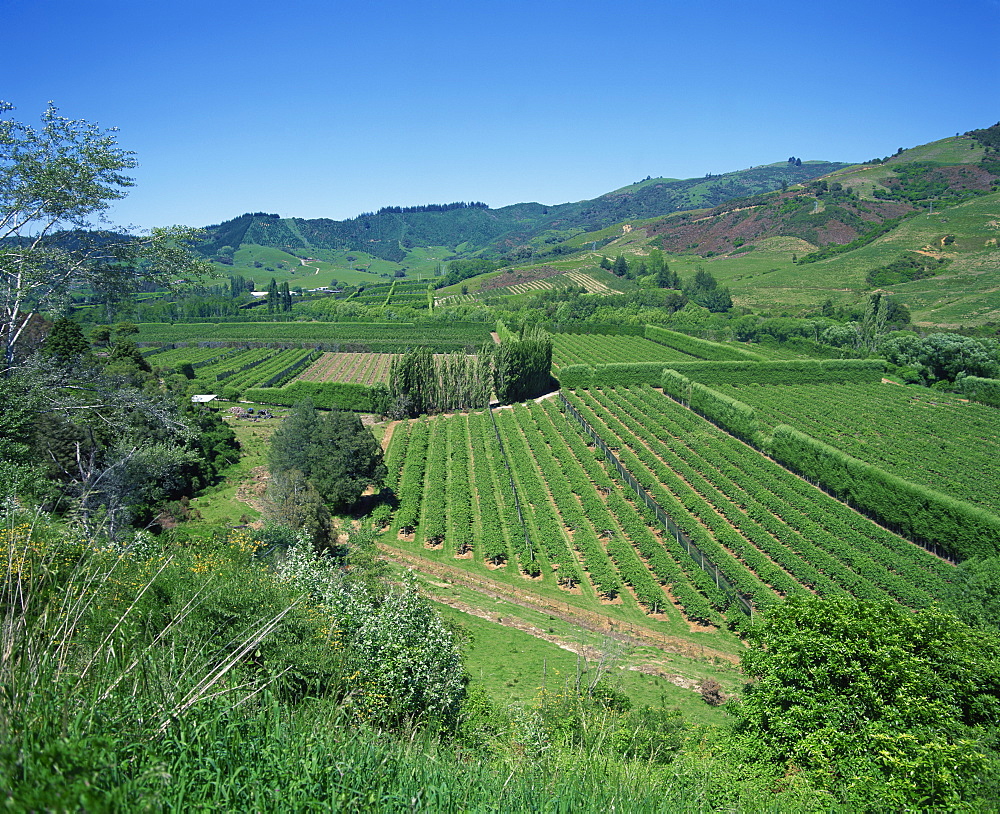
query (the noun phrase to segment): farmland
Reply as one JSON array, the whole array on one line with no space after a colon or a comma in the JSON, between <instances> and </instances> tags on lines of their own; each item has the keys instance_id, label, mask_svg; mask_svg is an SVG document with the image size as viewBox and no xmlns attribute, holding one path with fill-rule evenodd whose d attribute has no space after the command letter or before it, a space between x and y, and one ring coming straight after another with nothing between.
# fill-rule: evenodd
<instances>
[{"instance_id":1,"label":"farmland","mask_svg":"<svg viewBox=\"0 0 1000 814\"><path fill-rule=\"evenodd\" d=\"M651 388L567 393L569 403L613 450L626 469L683 532L675 538L651 519L588 443L589 439L553 400L496 412L496 433L487 413L415 421L396 430L388 456L400 505L386 541L477 570L500 568L532 589L557 588L561 594L674 630L683 622L717 626L733 600L719 585L726 582L762 612L787 595L804 592L899 602L914 608L928 607L948 594L953 567L851 510ZM693 555L682 539L694 541Z\"/></svg>"},{"instance_id":2,"label":"farmland","mask_svg":"<svg viewBox=\"0 0 1000 814\"><path fill-rule=\"evenodd\" d=\"M397 353L418 345L429 346L436 352L473 350L490 340L491 326L483 323L413 323L391 322L382 323L336 322L219 322L215 323L147 323L141 325L137 341L144 343L216 343L248 346L254 344L311 346L329 350L386 353Z\"/></svg>"},{"instance_id":3,"label":"farmland","mask_svg":"<svg viewBox=\"0 0 1000 814\"><path fill-rule=\"evenodd\" d=\"M358 353L324 353L312 365L296 378L301 381L358 383L368 385L387 382L392 360L396 356L392 354Z\"/></svg>"},{"instance_id":4,"label":"farmland","mask_svg":"<svg viewBox=\"0 0 1000 814\"><path fill-rule=\"evenodd\" d=\"M553 334L553 366L557 368L572 364L602 364L620 362L667 362L694 361L696 357L638 336L622 336L571 334Z\"/></svg>"},{"instance_id":5,"label":"farmland","mask_svg":"<svg viewBox=\"0 0 1000 814\"><path fill-rule=\"evenodd\" d=\"M902 387L889 384L862 384L837 386L776 386L748 385L723 388L719 390L753 407L765 425L787 424L864 461L872 463L899 476L975 504L1000 515L1000 484L997 480L996 462L1000 454L1000 435L995 408L965 401L954 394L935 392L923 387Z\"/></svg>"}]
</instances>

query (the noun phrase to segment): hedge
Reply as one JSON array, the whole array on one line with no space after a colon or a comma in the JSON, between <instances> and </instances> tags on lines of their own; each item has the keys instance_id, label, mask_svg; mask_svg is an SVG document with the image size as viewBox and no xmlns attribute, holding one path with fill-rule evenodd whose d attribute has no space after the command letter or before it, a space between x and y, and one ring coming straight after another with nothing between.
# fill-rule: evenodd
<instances>
[{"instance_id":1,"label":"hedge","mask_svg":"<svg viewBox=\"0 0 1000 814\"><path fill-rule=\"evenodd\" d=\"M624 387L647 384L655 387L660 386L664 368L664 362L647 362L643 363L611 363L594 366L584 365L568 365L558 370L560 387L574 389L581 389L609 387Z\"/></svg>"},{"instance_id":2,"label":"hedge","mask_svg":"<svg viewBox=\"0 0 1000 814\"><path fill-rule=\"evenodd\" d=\"M828 359L824 360L801 360L753 362L739 361L671 362L667 367L690 379L707 385L726 384L738 385L747 384L794 385L851 383L856 384L880 382L885 370L885 362L881 359L858 360L854 359Z\"/></svg>"},{"instance_id":3,"label":"hedge","mask_svg":"<svg viewBox=\"0 0 1000 814\"><path fill-rule=\"evenodd\" d=\"M996 379L968 376L960 380L961 390L966 397L973 401L995 407L1000 407L1000 380Z\"/></svg>"},{"instance_id":4,"label":"hedge","mask_svg":"<svg viewBox=\"0 0 1000 814\"><path fill-rule=\"evenodd\" d=\"M759 424L754 409L740 401L719 393L702 384L696 382L691 384L689 402L690 408L739 438L757 445L761 443L762 437Z\"/></svg>"},{"instance_id":5,"label":"hedge","mask_svg":"<svg viewBox=\"0 0 1000 814\"><path fill-rule=\"evenodd\" d=\"M752 361L700 361L684 362L612 363L594 366L581 364L569 365L559 369L560 386L569 389L581 389L643 385L668 388L663 379L667 370L672 370L683 377L706 385L729 384L746 384L795 385L806 384L873 383L880 382L886 368L883 360L830 359L756 362Z\"/></svg>"},{"instance_id":6,"label":"hedge","mask_svg":"<svg viewBox=\"0 0 1000 814\"><path fill-rule=\"evenodd\" d=\"M672 369L664 369L661 385L665 393L680 402L686 405L689 403L692 383L689 379L676 371Z\"/></svg>"},{"instance_id":7,"label":"hedge","mask_svg":"<svg viewBox=\"0 0 1000 814\"><path fill-rule=\"evenodd\" d=\"M644 331L645 338L688 354L699 359L719 361L724 360L747 360L758 361L763 358L755 353L738 348L689 336L689 335L652 325L646 325Z\"/></svg>"},{"instance_id":8,"label":"hedge","mask_svg":"<svg viewBox=\"0 0 1000 814\"><path fill-rule=\"evenodd\" d=\"M774 429L769 451L775 459L809 479L821 485L839 498L873 515L909 538L934 544L958 558L997 556L1000 552L1000 519L981 508L908 481L846 454L786 425L779 425Z\"/></svg>"},{"instance_id":9,"label":"hedge","mask_svg":"<svg viewBox=\"0 0 1000 814\"><path fill-rule=\"evenodd\" d=\"M243 398L257 403L292 406L309 398L316 408L350 410L360 412L373 412L373 388L356 383L312 382L296 381L282 387L260 388L251 388L244 391Z\"/></svg>"}]
</instances>

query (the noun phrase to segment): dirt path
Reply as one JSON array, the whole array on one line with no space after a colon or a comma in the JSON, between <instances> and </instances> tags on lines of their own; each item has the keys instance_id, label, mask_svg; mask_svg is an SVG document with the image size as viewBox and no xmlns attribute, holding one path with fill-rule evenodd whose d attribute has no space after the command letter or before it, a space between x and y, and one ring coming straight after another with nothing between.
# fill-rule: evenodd
<instances>
[{"instance_id":1,"label":"dirt path","mask_svg":"<svg viewBox=\"0 0 1000 814\"><path fill-rule=\"evenodd\" d=\"M384 555L423 574L446 579L494 599L500 599L531 610L543 612L583 628L635 646L652 646L666 653L674 653L701 660L719 660L734 664L740 662L737 655L702 646L677 636L661 633L592 611L572 606L554 599L550 599L520 588L471 573L467 570L423 557L413 552L395 548L385 544L378 544Z\"/></svg>"},{"instance_id":2,"label":"dirt path","mask_svg":"<svg viewBox=\"0 0 1000 814\"><path fill-rule=\"evenodd\" d=\"M395 421L387 423L385 432L381 440L381 445L384 453L387 451L396 426L401 422L398 421Z\"/></svg>"},{"instance_id":3,"label":"dirt path","mask_svg":"<svg viewBox=\"0 0 1000 814\"><path fill-rule=\"evenodd\" d=\"M581 656L590 661L599 661L605 654L601 648L576 642L572 642L522 620L501 613L486 611L450 597L439 595L427 589L426 594L432 599L460 611L525 633L553 644L567 651ZM637 671L650 675L661 677L677 686L695 691L700 691L700 681L670 672L663 662L652 661L648 663L625 666L619 668Z\"/></svg>"}]
</instances>

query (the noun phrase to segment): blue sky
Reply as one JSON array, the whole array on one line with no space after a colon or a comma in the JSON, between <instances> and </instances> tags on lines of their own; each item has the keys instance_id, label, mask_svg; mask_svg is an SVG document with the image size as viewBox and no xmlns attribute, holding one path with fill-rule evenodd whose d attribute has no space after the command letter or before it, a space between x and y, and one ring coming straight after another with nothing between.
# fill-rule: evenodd
<instances>
[{"instance_id":1,"label":"blue sky","mask_svg":"<svg viewBox=\"0 0 1000 814\"><path fill-rule=\"evenodd\" d=\"M841 2L603 2L550 0L365 2L186 0L0 0L0 98L16 105L17 118L34 123L49 99L66 115L120 128L119 143L137 154L136 187L112 214L122 225L209 225L254 210L287 216L345 218L383 206L479 199L495 207L528 200L551 204L590 198L650 175L684 178L734 170L789 158L861 161L1000 120L1000 0Z\"/></svg>"}]
</instances>

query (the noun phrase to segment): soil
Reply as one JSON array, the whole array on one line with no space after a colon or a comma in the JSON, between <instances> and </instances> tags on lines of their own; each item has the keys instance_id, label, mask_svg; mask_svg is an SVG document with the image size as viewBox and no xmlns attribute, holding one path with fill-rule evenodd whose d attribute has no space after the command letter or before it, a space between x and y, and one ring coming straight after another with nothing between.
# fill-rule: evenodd
<instances>
[{"instance_id":1,"label":"soil","mask_svg":"<svg viewBox=\"0 0 1000 814\"><path fill-rule=\"evenodd\" d=\"M263 511L263 502L270 476L266 466L259 466L252 469L248 480L243 483L237 488L236 495L237 500L250 506L259 512Z\"/></svg>"}]
</instances>

